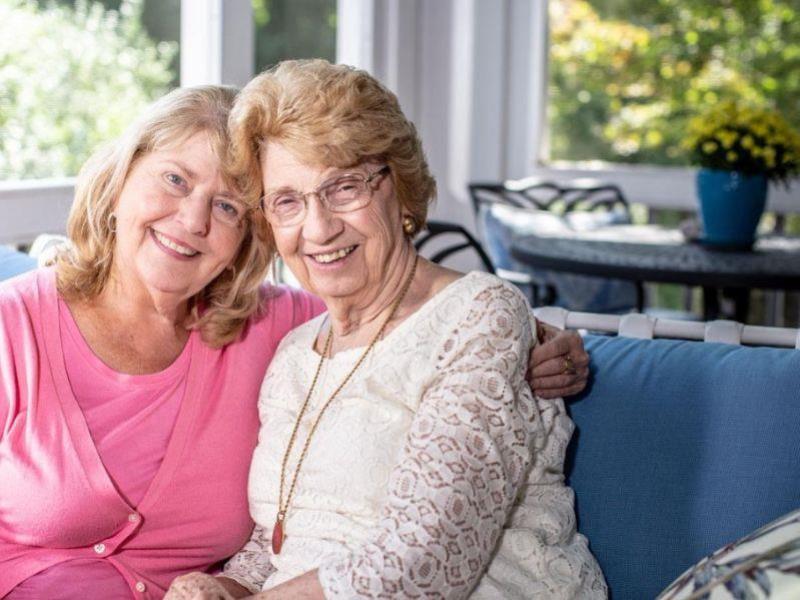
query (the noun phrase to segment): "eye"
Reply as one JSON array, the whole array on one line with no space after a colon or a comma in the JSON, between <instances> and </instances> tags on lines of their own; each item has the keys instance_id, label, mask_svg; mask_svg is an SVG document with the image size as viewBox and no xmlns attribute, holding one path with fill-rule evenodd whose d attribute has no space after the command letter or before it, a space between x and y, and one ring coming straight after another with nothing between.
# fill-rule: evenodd
<instances>
[{"instance_id":1,"label":"eye","mask_svg":"<svg viewBox=\"0 0 800 600\"><path fill-rule=\"evenodd\" d=\"M243 210L241 207L234 203L223 199L219 199L214 202L214 207L218 210L223 212L227 215L231 217L238 217L242 214Z\"/></svg>"},{"instance_id":2,"label":"eye","mask_svg":"<svg viewBox=\"0 0 800 600\"><path fill-rule=\"evenodd\" d=\"M357 191L359 187L359 180L354 178L343 178L333 183L332 190L335 193L344 192L348 192Z\"/></svg>"},{"instance_id":3,"label":"eye","mask_svg":"<svg viewBox=\"0 0 800 600\"><path fill-rule=\"evenodd\" d=\"M282 212L280 213L289 212L295 210L301 206L302 202L299 197L291 194L281 194L272 198L269 204L270 208L275 212Z\"/></svg>"},{"instance_id":4,"label":"eye","mask_svg":"<svg viewBox=\"0 0 800 600\"><path fill-rule=\"evenodd\" d=\"M173 186L183 188L187 187L187 183L185 179L179 175L169 172L164 175L164 179Z\"/></svg>"}]
</instances>

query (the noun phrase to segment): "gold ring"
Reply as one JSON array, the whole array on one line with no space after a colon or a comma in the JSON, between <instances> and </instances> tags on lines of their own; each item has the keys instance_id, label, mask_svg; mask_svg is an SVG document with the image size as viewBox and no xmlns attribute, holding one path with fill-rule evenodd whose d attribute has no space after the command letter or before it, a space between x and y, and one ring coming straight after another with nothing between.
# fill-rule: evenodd
<instances>
[{"instance_id":1,"label":"gold ring","mask_svg":"<svg viewBox=\"0 0 800 600\"><path fill-rule=\"evenodd\" d=\"M562 373L567 374L574 375L577 371L576 367L572 358L569 354L563 360L563 364Z\"/></svg>"}]
</instances>

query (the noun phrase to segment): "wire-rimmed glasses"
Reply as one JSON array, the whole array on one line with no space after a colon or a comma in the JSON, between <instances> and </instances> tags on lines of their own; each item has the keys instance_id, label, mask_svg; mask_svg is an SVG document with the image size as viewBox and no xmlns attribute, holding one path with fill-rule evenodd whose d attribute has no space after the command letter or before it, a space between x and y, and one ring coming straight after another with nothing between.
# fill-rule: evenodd
<instances>
[{"instance_id":1,"label":"wire-rimmed glasses","mask_svg":"<svg viewBox=\"0 0 800 600\"><path fill-rule=\"evenodd\" d=\"M391 167L387 165L370 174L356 173L345 173L323 183L314 191L304 193L293 190L280 190L266 195L262 200L262 207L267 220L278 226L290 226L298 224L304 220L308 205L307 196L316 195L328 211L335 213L346 213L366 207L372 199L374 190L372 182L389 173Z\"/></svg>"}]
</instances>

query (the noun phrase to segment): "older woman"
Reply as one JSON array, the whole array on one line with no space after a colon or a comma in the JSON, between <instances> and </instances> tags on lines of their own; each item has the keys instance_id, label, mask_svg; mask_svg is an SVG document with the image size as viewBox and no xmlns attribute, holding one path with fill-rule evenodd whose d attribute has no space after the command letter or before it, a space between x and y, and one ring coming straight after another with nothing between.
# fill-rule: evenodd
<instances>
[{"instance_id":1,"label":"older woman","mask_svg":"<svg viewBox=\"0 0 800 600\"><path fill-rule=\"evenodd\" d=\"M264 187L263 206L277 250L305 288L322 298L328 311L293 331L282 341L263 384L259 404L262 428L250 473L250 508L257 525L249 544L228 563L221 579L195 573L176 580L166 598L230 598L256 593L258 598L464 598L602 598L607 592L600 570L575 527L571 490L563 484L562 464L572 428L561 401L543 403L533 397L524 379L528 353L536 341L528 324L528 307L518 290L485 273L460 274L418 258L410 239L423 223L435 190L413 125L403 117L395 97L365 72L320 61L287 62L256 78L243 90L232 115L232 134L243 164L262 168Z\"/></svg>"},{"instance_id":2,"label":"older woman","mask_svg":"<svg viewBox=\"0 0 800 600\"><path fill-rule=\"evenodd\" d=\"M160 598L173 577L192 570L205 571L243 546L252 529L246 498L246 476L258 429L256 397L267 366L282 335L321 311L320 302L304 292L262 286L273 247L255 197L223 167L228 145L227 119L236 92L223 87L179 89L156 103L118 142L97 154L81 171L68 229L73 245L53 269L45 269L2 284L0 297L0 596L9 599ZM553 356L569 351L582 356L573 338L561 336L545 346ZM537 355L537 374L555 368L562 359ZM536 379L544 386L570 384L570 379L544 375Z\"/></svg>"}]
</instances>

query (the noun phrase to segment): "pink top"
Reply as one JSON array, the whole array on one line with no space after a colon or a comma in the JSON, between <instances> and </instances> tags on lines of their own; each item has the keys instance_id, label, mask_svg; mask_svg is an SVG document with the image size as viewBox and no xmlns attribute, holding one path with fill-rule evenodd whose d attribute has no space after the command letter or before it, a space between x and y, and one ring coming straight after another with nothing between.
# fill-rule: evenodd
<instances>
[{"instance_id":1,"label":"pink top","mask_svg":"<svg viewBox=\"0 0 800 600\"><path fill-rule=\"evenodd\" d=\"M63 596L65 588L75 597L160 598L173 577L190 570L206 570L238 549L246 540L252 525L247 513L246 485L247 471L258 428L255 399L268 362L284 333L321 311L321 303L305 293L279 288L264 289L264 314L251 320L242 339L219 350L207 347L194 332L180 357L165 371L136 377L113 372L90 352L66 309L61 320L53 270L41 270L0 286L0 490L0 597L14 590L12 598Z\"/></svg>"},{"instance_id":2,"label":"pink top","mask_svg":"<svg viewBox=\"0 0 800 600\"><path fill-rule=\"evenodd\" d=\"M84 339L66 304L59 298L58 309L62 351L68 379L74 396L84 416L90 434L104 467L122 497L134 507L139 504L162 462L183 397L194 338L190 338L182 353L169 367L158 373L137 376L119 373L106 365L95 355ZM66 600L81 600L87 597L86 591L74 583L83 582L90 587L92 596L110 599L131 597L130 589L122 575L112 564L102 558L61 562L32 576L13 589L5 600L33 600L56 597Z\"/></svg>"}]
</instances>

